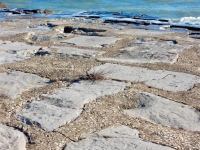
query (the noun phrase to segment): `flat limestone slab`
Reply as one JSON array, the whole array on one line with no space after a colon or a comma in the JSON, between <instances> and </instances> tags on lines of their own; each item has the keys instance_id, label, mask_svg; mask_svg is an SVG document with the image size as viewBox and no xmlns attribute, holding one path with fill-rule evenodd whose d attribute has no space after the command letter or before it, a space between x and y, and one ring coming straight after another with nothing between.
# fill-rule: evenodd
<instances>
[{"instance_id":1,"label":"flat limestone slab","mask_svg":"<svg viewBox=\"0 0 200 150\"><path fill-rule=\"evenodd\" d=\"M45 85L49 83L51 81L48 79L39 77L39 76L33 74L25 73L17 71L12 71L14 72L0 73L0 84L1 88L0 89L0 94L3 94L13 99L17 97L23 92L35 87L40 87Z\"/></svg>"},{"instance_id":2,"label":"flat limestone slab","mask_svg":"<svg viewBox=\"0 0 200 150\"><path fill-rule=\"evenodd\" d=\"M176 62L178 58L178 52L182 51L185 49L189 48L191 46L182 46L177 44L172 41L143 41L143 39L142 38L141 42L137 42L130 46L124 49L121 49L126 52L124 52L117 57L115 58L102 58L98 60L103 61L113 61L127 63L154 63L159 62L170 63L172 64Z\"/></svg>"},{"instance_id":3,"label":"flat limestone slab","mask_svg":"<svg viewBox=\"0 0 200 150\"><path fill-rule=\"evenodd\" d=\"M100 47L100 48L104 45L110 44L116 42L118 40L120 40L120 38L111 37L107 37L93 36L81 36L73 38L72 38L68 40L60 42L63 43L70 43L74 44L78 46L96 47Z\"/></svg>"},{"instance_id":4,"label":"flat limestone slab","mask_svg":"<svg viewBox=\"0 0 200 150\"><path fill-rule=\"evenodd\" d=\"M16 130L15 129L4 125L0 125L0 149L3 150L26 150L26 139L25 135L21 132Z\"/></svg>"},{"instance_id":5,"label":"flat limestone slab","mask_svg":"<svg viewBox=\"0 0 200 150\"><path fill-rule=\"evenodd\" d=\"M191 37L187 37L185 36L184 38L179 36L174 36L173 39L179 40L188 41L193 43L193 45L198 45L199 43L199 39L193 38L190 36Z\"/></svg>"},{"instance_id":6,"label":"flat limestone slab","mask_svg":"<svg viewBox=\"0 0 200 150\"><path fill-rule=\"evenodd\" d=\"M150 30L140 29L124 29L122 30L113 30L114 33L119 34L125 34L139 36L156 36L160 35L169 34L173 32L159 31Z\"/></svg>"},{"instance_id":7,"label":"flat limestone slab","mask_svg":"<svg viewBox=\"0 0 200 150\"><path fill-rule=\"evenodd\" d=\"M23 33L22 31L17 31L17 30L13 28L1 27L0 33L0 37L4 37L11 36L18 34Z\"/></svg>"},{"instance_id":8,"label":"flat limestone slab","mask_svg":"<svg viewBox=\"0 0 200 150\"><path fill-rule=\"evenodd\" d=\"M69 47L60 47L52 46L54 47L50 47L50 49L56 49L56 53L62 56L75 57L80 57L87 58L94 57L94 56L103 54L103 52L85 49L81 49Z\"/></svg>"},{"instance_id":9,"label":"flat limestone slab","mask_svg":"<svg viewBox=\"0 0 200 150\"><path fill-rule=\"evenodd\" d=\"M153 41L149 39L137 39L134 44L126 48L120 50L123 50L137 52L155 52L159 53L159 52L163 53L167 53L168 52L175 53L183 51L183 50L192 47L190 46L186 46L177 44L175 41Z\"/></svg>"},{"instance_id":10,"label":"flat limestone slab","mask_svg":"<svg viewBox=\"0 0 200 150\"><path fill-rule=\"evenodd\" d=\"M114 58L100 58L97 60L102 61L116 62L127 63L158 63L156 62L170 63L172 64L176 62L178 58L178 54L170 53L163 53L147 52L125 52L127 53L120 54L118 57Z\"/></svg>"},{"instance_id":11,"label":"flat limestone slab","mask_svg":"<svg viewBox=\"0 0 200 150\"><path fill-rule=\"evenodd\" d=\"M41 46L37 46L29 45L25 43L20 42L0 41L0 64L12 63L18 61L24 60L31 57L33 55L41 48Z\"/></svg>"},{"instance_id":12,"label":"flat limestone slab","mask_svg":"<svg viewBox=\"0 0 200 150\"><path fill-rule=\"evenodd\" d=\"M26 56L32 53L34 53L41 48L41 46L37 46L29 45L25 43L21 42L13 42L7 41L3 42L1 41L0 47L0 51L2 52L6 52L12 54L24 55Z\"/></svg>"},{"instance_id":13,"label":"flat limestone slab","mask_svg":"<svg viewBox=\"0 0 200 150\"><path fill-rule=\"evenodd\" d=\"M38 34L34 34L34 35L29 37L29 39L31 42L35 42L39 43L44 42L52 42L54 43L58 41L63 39L64 38L72 36L74 34L63 34L65 33L59 34L45 33L36 33Z\"/></svg>"},{"instance_id":14,"label":"flat limestone slab","mask_svg":"<svg viewBox=\"0 0 200 150\"><path fill-rule=\"evenodd\" d=\"M67 145L64 149L65 150L90 150L88 149L95 150L173 150L172 148L155 144L154 143L142 141L139 137L139 131L135 129L132 129L126 126L120 125L122 126L117 126L108 128L100 131L96 133L90 135L84 139L78 142L72 142L68 144Z\"/></svg>"},{"instance_id":15,"label":"flat limestone slab","mask_svg":"<svg viewBox=\"0 0 200 150\"><path fill-rule=\"evenodd\" d=\"M138 67L131 67L114 64L106 63L106 64L95 67L90 70L90 71L94 72L98 72L102 71L109 72L109 74L104 75L109 78L121 80L126 80L134 82L143 82L147 85L153 87L169 91L175 92L182 91L186 91L194 87L194 85L200 83L200 77L197 76L184 73L174 72L170 71L158 70L156 71Z\"/></svg>"},{"instance_id":16,"label":"flat limestone slab","mask_svg":"<svg viewBox=\"0 0 200 150\"><path fill-rule=\"evenodd\" d=\"M52 94L51 95L47 94L44 94L40 97L30 103L27 104L21 111L17 113L16 118L17 118L23 122L29 124L35 124L40 127L47 131L52 131L63 125L72 121L80 115L82 111L84 104L88 103L96 99L97 98L102 96L114 94L124 90L126 86L126 84L122 82L110 81L88 82L90 81L82 81L80 82L71 84L69 87L60 89L56 91Z\"/></svg>"},{"instance_id":17,"label":"flat limestone slab","mask_svg":"<svg viewBox=\"0 0 200 150\"><path fill-rule=\"evenodd\" d=\"M24 60L27 58L23 56L19 56L15 54L12 54L4 52L0 52L0 64L4 64L11 63Z\"/></svg>"},{"instance_id":18,"label":"flat limestone slab","mask_svg":"<svg viewBox=\"0 0 200 150\"><path fill-rule=\"evenodd\" d=\"M38 33L44 32L48 29L40 28L27 28L29 27L21 28L15 28L17 27L11 28L4 27L2 28L1 26L0 33L0 37L6 37L13 36L18 34L29 33L33 34Z\"/></svg>"},{"instance_id":19,"label":"flat limestone slab","mask_svg":"<svg viewBox=\"0 0 200 150\"><path fill-rule=\"evenodd\" d=\"M158 96L156 96L150 93L143 92L135 95L134 97L139 100L139 104L138 108L126 110L124 110L124 112L132 117L139 117L147 120L164 126L168 126L176 128L182 128L188 130L196 131L200 131L200 121L199 123L200 114L193 107L186 105L181 104Z\"/></svg>"}]
</instances>

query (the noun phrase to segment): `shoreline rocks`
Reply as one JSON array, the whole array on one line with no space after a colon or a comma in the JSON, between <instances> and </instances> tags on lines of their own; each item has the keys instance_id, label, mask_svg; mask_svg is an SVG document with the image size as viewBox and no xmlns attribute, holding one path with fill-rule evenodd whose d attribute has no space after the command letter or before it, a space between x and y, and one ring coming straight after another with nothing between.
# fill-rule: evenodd
<instances>
[{"instance_id":1,"label":"shoreline rocks","mask_svg":"<svg viewBox=\"0 0 200 150\"><path fill-rule=\"evenodd\" d=\"M0 10L0 12L5 12L13 14L50 14L48 15L53 14L54 14L54 12L50 10L45 9L43 12L41 9L32 9L22 8L8 9L7 8L5 5L0 3L0 8L3 10Z\"/></svg>"},{"instance_id":2,"label":"shoreline rocks","mask_svg":"<svg viewBox=\"0 0 200 150\"><path fill-rule=\"evenodd\" d=\"M7 6L4 4L0 2L0 9L7 9Z\"/></svg>"},{"instance_id":3,"label":"shoreline rocks","mask_svg":"<svg viewBox=\"0 0 200 150\"><path fill-rule=\"evenodd\" d=\"M43 13L46 14L54 14L54 12L50 10L46 9L45 9Z\"/></svg>"}]
</instances>

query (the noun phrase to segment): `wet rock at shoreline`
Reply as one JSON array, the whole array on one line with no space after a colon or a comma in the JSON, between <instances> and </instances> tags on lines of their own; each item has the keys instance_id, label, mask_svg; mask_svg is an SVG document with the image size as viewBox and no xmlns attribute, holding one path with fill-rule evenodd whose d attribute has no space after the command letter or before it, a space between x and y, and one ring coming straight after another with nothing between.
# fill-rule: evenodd
<instances>
[{"instance_id":1,"label":"wet rock at shoreline","mask_svg":"<svg viewBox=\"0 0 200 150\"><path fill-rule=\"evenodd\" d=\"M1 5L2 5L3 10L0 11L14 14L41 14L44 12L40 9L30 9L22 8L8 9L5 8L4 7L4 5L2 4L1 4L0 3L0 9L1 7Z\"/></svg>"},{"instance_id":2,"label":"wet rock at shoreline","mask_svg":"<svg viewBox=\"0 0 200 150\"><path fill-rule=\"evenodd\" d=\"M43 13L48 14L54 14L54 12L50 10L46 9L45 9Z\"/></svg>"},{"instance_id":3,"label":"wet rock at shoreline","mask_svg":"<svg viewBox=\"0 0 200 150\"><path fill-rule=\"evenodd\" d=\"M38 9L28 9L19 8L15 9L8 10L5 12L9 12L13 14L41 14L42 12L42 10Z\"/></svg>"},{"instance_id":4,"label":"wet rock at shoreline","mask_svg":"<svg viewBox=\"0 0 200 150\"><path fill-rule=\"evenodd\" d=\"M6 9L8 7L6 5L0 2L0 9Z\"/></svg>"}]
</instances>

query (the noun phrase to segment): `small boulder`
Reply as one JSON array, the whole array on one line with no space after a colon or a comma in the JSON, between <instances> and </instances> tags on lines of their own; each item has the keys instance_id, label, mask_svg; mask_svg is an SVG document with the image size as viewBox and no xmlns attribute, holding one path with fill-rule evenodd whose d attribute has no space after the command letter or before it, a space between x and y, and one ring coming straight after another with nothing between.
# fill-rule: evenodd
<instances>
[{"instance_id":1,"label":"small boulder","mask_svg":"<svg viewBox=\"0 0 200 150\"><path fill-rule=\"evenodd\" d=\"M6 10L7 7L4 3L3 5L0 1L0 8L5 8Z\"/></svg>"},{"instance_id":2,"label":"small boulder","mask_svg":"<svg viewBox=\"0 0 200 150\"><path fill-rule=\"evenodd\" d=\"M54 12L50 10L46 9L44 11L45 14L54 14Z\"/></svg>"}]
</instances>

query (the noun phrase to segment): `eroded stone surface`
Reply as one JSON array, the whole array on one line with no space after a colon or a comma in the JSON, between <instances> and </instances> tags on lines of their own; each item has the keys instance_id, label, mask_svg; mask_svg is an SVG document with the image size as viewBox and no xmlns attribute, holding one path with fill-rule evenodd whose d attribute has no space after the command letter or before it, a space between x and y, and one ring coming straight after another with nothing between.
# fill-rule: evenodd
<instances>
[{"instance_id":1,"label":"eroded stone surface","mask_svg":"<svg viewBox=\"0 0 200 150\"><path fill-rule=\"evenodd\" d=\"M35 124L40 127L48 131L51 131L65 124L70 122L80 115L82 111L84 104L88 103L97 98L101 96L113 94L117 93L120 91L124 90L126 84L121 82L111 81L101 81L97 82L81 81L82 82L74 83L67 88L63 88L56 91L52 94L51 95L47 94L44 94L40 97L30 103L29 103L15 116L20 120L28 124Z\"/></svg>"},{"instance_id":2,"label":"eroded stone surface","mask_svg":"<svg viewBox=\"0 0 200 150\"><path fill-rule=\"evenodd\" d=\"M178 52L183 51L183 50L188 48L192 46L188 46L178 45L176 41L153 41L150 39L137 39L134 44L126 48L120 50L123 50L137 52L150 52L150 51L159 53L162 52L160 53L165 53L169 52L174 53Z\"/></svg>"},{"instance_id":3,"label":"eroded stone surface","mask_svg":"<svg viewBox=\"0 0 200 150\"><path fill-rule=\"evenodd\" d=\"M2 29L1 27L0 33L0 37L6 37L13 36L19 34L27 33L31 34L30 33L32 34L44 32L48 29L40 28L27 28L29 27L21 28L17 28L15 27L11 28L3 27Z\"/></svg>"},{"instance_id":4,"label":"eroded stone surface","mask_svg":"<svg viewBox=\"0 0 200 150\"><path fill-rule=\"evenodd\" d=\"M0 34L1 37L10 36L12 36L17 34L24 33L22 31L18 31L14 30L14 28L1 27Z\"/></svg>"},{"instance_id":5,"label":"eroded stone surface","mask_svg":"<svg viewBox=\"0 0 200 150\"><path fill-rule=\"evenodd\" d=\"M15 54L12 54L4 52L0 52L0 64L4 64L11 63L18 61L20 61L25 59L27 58L23 56L19 56Z\"/></svg>"},{"instance_id":6,"label":"eroded stone surface","mask_svg":"<svg viewBox=\"0 0 200 150\"><path fill-rule=\"evenodd\" d=\"M141 140L138 135L139 133L139 131L135 129L132 129L128 127L122 125L120 126L119 126L108 128L93 134L78 142L72 142L67 145L64 149L65 150L80 150L84 149L101 150L106 150L104 149L113 150L119 149L122 150L149 150L153 149L162 150L173 150L172 148L155 144L150 142L146 142Z\"/></svg>"},{"instance_id":7,"label":"eroded stone surface","mask_svg":"<svg viewBox=\"0 0 200 150\"><path fill-rule=\"evenodd\" d=\"M39 76L27 73L25 73L17 71L12 71L14 72L0 73L0 83L1 87L0 89L0 93L5 95L9 97L14 99L15 98L19 96L22 92L30 89L35 87L39 87L47 84L51 81L48 79L39 77Z\"/></svg>"},{"instance_id":8,"label":"eroded stone surface","mask_svg":"<svg viewBox=\"0 0 200 150\"><path fill-rule=\"evenodd\" d=\"M4 41L6 42L1 41L0 47L0 51L3 52L11 53L12 54L25 55L25 56L29 54L33 53L41 48L41 46L37 46L29 45L25 43L21 42L16 42Z\"/></svg>"},{"instance_id":9,"label":"eroded stone surface","mask_svg":"<svg viewBox=\"0 0 200 150\"><path fill-rule=\"evenodd\" d=\"M184 73L174 72L170 71L158 70L156 71L138 67L131 67L114 64L106 63L106 64L92 68L90 71L97 71L97 72L101 71L110 72L107 74L105 74L105 76L110 78L122 80L126 80L134 82L143 82L147 85L153 87L161 89L175 92L182 91L186 91L189 89L193 88L195 84L200 83L200 77L197 76Z\"/></svg>"},{"instance_id":10,"label":"eroded stone surface","mask_svg":"<svg viewBox=\"0 0 200 150\"><path fill-rule=\"evenodd\" d=\"M120 40L120 38L111 37L107 37L91 36L78 36L80 37L76 37L65 41L62 41L62 43L70 43L74 44L78 46L96 47L100 47L100 48L104 45L110 44L116 42L118 40Z\"/></svg>"},{"instance_id":11,"label":"eroded stone surface","mask_svg":"<svg viewBox=\"0 0 200 150\"><path fill-rule=\"evenodd\" d=\"M177 44L173 41L146 41L142 39L138 42L140 40L138 40L131 46L121 50L125 51L129 51L128 52L124 52L117 57L115 58L102 58L98 60L105 61L113 61L131 63L154 63L159 62L170 63L174 63L177 61L178 57L177 51L178 52L183 51L183 50L188 48L191 46L181 46Z\"/></svg>"},{"instance_id":12,"label":"eroded stone surface","mask_svg":"<svg viewBox=\"0 0 200 150\"><path fill-rule=\"evenodd\" d=\"M16 61L20 61L26 59L31 57L29 56L35 55L33 54L41 48L40 46L35 46L29 45L25 43L20 42L0 41L0 54L1 56L0 60L0 64L11 63Z\"/></svg>"},{"instance_id":13,"label":"eroded stone surface","mask_svg":"<svg viewBox=\"0 0 200 150\"><path fill-rule=\"evenodd\" d=\"M165 54L153 52L127 52L119 55L118 57L114 58L101 58L97 60L102 61L109 61L113 62L130 63L155 63L159 62L168 63L172 63L172 64L176 62L178 58L178 55L174 53L165 53Z\"/></svg>"},{"instance_id":14,"label":"eroded stone surface","mask_svg":"<svg viewBox=\"0 0 200 150\"><path fill-rule=\"evenodd\" d=\"M143 93L139 93L134 96L139 101L139 105L138 108L126 110L124 110L124 112L132 117L139 117L153 122L164 126L168 126L176 128L182 128L188 130L196 131L200 131L200 121L199 123L200 114L193 107L182 104L175 102L169 100L158 96L156 96L150 93L142 92Z\"/></svg>"},{"instance_id":15,"label":"eroded stone surface","mask_svg":"<svg viewBox=\"0 0 200 150\"><path fill-rule=\"evenodd\" d=\"M31 101L30 97L35 97L42 94L50 92L54 92L57 88L66 87L67 83L61 81L69 79L74 79L79 74L83 74L88 68L102 64L91 59L64 59L58 56L48 54L56 53L56 51L45 52L46 49L42 49L36 53L36 57L20 62L1 66L1 73L10 70L19 70L51 78L52 80L57 81L62 80L59 82L55 82L49 86L32 89L28 92L25 92L19 97L14 100L10 100L5 96L1 94L2 116L1 120L7 125L19 129L25 133L28 137L27 148L31 150L40 149L61 149L71 140L77 141L81 139L84 134L101 130L105 127L119 123L132 127L136 127L140 132L140 138L146 141L150 141L158 144L171 146L176 149L199 149L199 133L195 131L188 131L184 129L176 129L151 123L144 119L136 119L122 113L122 108L127 108L136 107L137 101L133 102L133 93L140 91L148 91L157 95L161 95L176 101L182 102L197 108L199 104L197 101L198 97L199 85L195 85L191 92L181 92L175 93L148 87L144 84L132 84L131 88L112 96L106 96L93 101L92 103L85 105L84 110L81 115L69 124L67 124L54 132L47 132L38 127L40 125L37 121L31 122L27 119L27 123L32 123L39 125L37 126L33 125L29 126L13 117L14 113L23 107L24 102ZM123 40L116 42L113 46L105 45L102 47L107 51L105 56L112 56L116 57L120 48L129 46L133 39L143 38L147 38L151 36L152 40L157 40L161 41L166 39L177 40L178 44L185 45L193 45L193 47L186 51L180 53L180 57L178 63L170 65L165 63L147 64L136 64L134 65L150 68L154 70L158 69L163 70L170 70L199 75L198 69L199 65L198 56L194 57L198 50L199 40L190 38L186 35L158 33L153 31L133 29L124 34L121 33L117 35L111 31L119 29L125 30L130 27L122 26L114 26L109 24L105 24L98 20L94 20L90 23L84 23L84 21L79 21L81 18L73 23L72 19L53 19L56 25L59 22L64 21L66 25L60 26L54 27L46 33L40 30L34 31L38 24L42 26L53 20L44 18L38 19L32 19L33 16L30 15L26 16L21 16L22 19L13 19L1 22L1 39L13 41L25 41L43 46L43 48L48 48L53 45L62 46L70 46L74 44L55 44L70 38L68 32L64 33L67 25L77 29L82 27L104 29L108 31L100 34L104 36L113 36L123 38ZM41 114L50 114L55 116L55 123L66 114L61 114L65 108L46 104L48 99L43 95L26 107L31 107L33 111L35 107L40 107ZM135 58L135 52L124 49L119 57L123 60ZM162 61L168 61L168 58L155 52L154 57L161 57ZM0 53L6 53L9 57L17 55L19 60L22 55L13 54L5 52ZM138 57L144 61L143 54L139 52ZM87 49L97 49L102 52L102 48L95 48L87 47ZM176 56L176 52L172 52L169 57ZM79 30L75 34L86 34ZM146 51L144 57L151 58ZM46 115L46 122L51 121L51 116L48 121L48 115ZM165 76L158 79L162 81ZM80 35L73 35L74 38ZM45 102L41 102L43 97ZM156 149L163 149L161 148L153 148ZM29 26L31 28L24 28ZM191 97L187 95L192 95ZM34 115L39 115L35 113Z\"/></svg>"},{"instance_id":16,"label":"eroded stone surface","mask_svg":"<svg viewBox=\"0 0 200 150\"><path fill-rule=\"evenodd\" d=\"M23 133L21 133L21 132L14 129L10 127L2 125L0 125L0 149L3 150L26 150L26 139Z\"/></svg>"},{"instance_id":17,"label":"eroded stone surface","mask_svg":"<svg viewBox=\"0 0 200 150\"><path fill-rule=\"evenodd\" d=\"M63 39L64 38L72 36L74 34L66 34L62 33L64 34L36 34L29 38L30 41L39 43L44 42L49 42L50 41L55 43L56 42Z\"/></svg>"},{"instance_id":18,"label":"eroded stone surface","mask_svg":"<svg viewBox=\"0 0 200 150\"><path fill-rule=\"evenodd\" d=\"M58 47L54 46L49 49L56 49L56 53L62 56L75 57L80 57L87 58L94 57L94 56L102 54L103 52L91 50L81 49L70 47Z\"/></svg>"},{"instance_id":19,"label":"eroded stone surface","mask_svg":"<svg viewBox=\"0 0 200 150\"><path fill-rule=\"evenodd\" d=\"M138 29L125 29L121 30L117 30L113 31L114 33L121 34L126 34L140 36L155 36L159 35L168 34L171 32L161 31L150 30Z\"/></svg>"}]
</instances>

